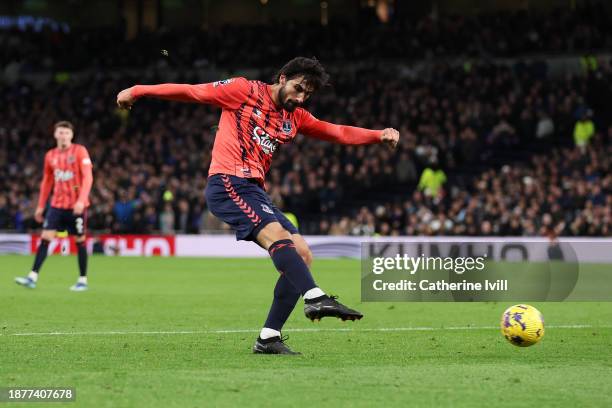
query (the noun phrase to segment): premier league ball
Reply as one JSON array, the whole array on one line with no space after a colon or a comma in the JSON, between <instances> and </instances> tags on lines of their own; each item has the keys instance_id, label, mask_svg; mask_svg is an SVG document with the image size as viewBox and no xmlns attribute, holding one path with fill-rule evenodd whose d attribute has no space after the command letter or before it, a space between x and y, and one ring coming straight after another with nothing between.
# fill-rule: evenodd
<instances>
[{"instance_id":1,"label":"premier league ball","mask_svg":"<svg viewBox=\"0 0 612 408\"><path fill-rule=\"evenodd\" d=\"M503 314L501 320L501 332L508 341L514 345L521 347L527 347L537 343L541 340L545 332L543 315L533 306L523 304L520 304L509 307Z\"/></svg>"}]
</instances>

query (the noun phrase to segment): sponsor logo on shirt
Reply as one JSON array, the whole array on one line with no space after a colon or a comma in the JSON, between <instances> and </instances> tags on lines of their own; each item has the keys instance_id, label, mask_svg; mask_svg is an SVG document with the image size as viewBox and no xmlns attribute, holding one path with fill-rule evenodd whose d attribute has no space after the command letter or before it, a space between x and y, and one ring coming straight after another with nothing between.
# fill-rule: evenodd
<instances>
[{"instance_id":1,"label":"sponsor logo on shirt","mask_svg":"<svg viewBox=\"0 0 612 408\"><path fill-rule=\"evenodd\" d=\"M232 80L234 79L227 79L223 80L217 81L213 83L213 87L216 87L229 84L234 81Z\"/></svg>"},{"instance_id":2,"label":"sponsor logo on shirt","mask_svg":"<svg viewBox=\"0 0 612 408\"><path fill-rule=\"evenodd\" d=\"M54 178L56 182L65 181L71 180L74 176L73 172L68 170L64 171L65 170L56 169L54 172Z\"/></svg>"},{"instance_id":3,"label":"sponsor logo on shirt","mask_svg":"<svg viewBox=\"0 0 612 408\"><path fill-rule=\"evenodd\" d=\"M254 128L253 133L252 139L257 143L266 154L271 155L276 149L278 145L278 142L272 138L261 127L258 126Z\"/></svg>"}]
</instances>

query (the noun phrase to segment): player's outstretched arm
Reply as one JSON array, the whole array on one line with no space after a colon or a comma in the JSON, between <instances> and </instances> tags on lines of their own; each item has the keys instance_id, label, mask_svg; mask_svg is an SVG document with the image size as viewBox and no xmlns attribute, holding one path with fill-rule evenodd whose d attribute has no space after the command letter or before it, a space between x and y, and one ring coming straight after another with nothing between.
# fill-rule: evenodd
<instances>
[{"instance_id":1,"label":"player's outstretched arm","mask_svg":"<svg viewBox=\"0 0 612 408\"><path fill-rule=\"evenodd\" d=\"M389 128L382 130L374 130L351 126L339 125L320 120L316 118L307 111L302 110L302 116L299 131L307 136L336 143L357 145L364 144L384 143L395 149L399 141L399 133L396 129Z\"/></svg>"},{"instance_id":2,"label":"player's outstretched arm","mask_svg":"<svg viewBox=\"0 0 612 408\"><path fill-rule=\"evenodd\" d=\"M178 84L170 83L155 85L138 85L122 90L117 96L117 103L120 108L127 109L131 109L132 105L139 99L145 97L182 102L187 102L209 104L228 109L236 109L245 101L251 86L249 82L244 78L235 78L226 80L203 84Z\"/></svg>"}]
</instances>

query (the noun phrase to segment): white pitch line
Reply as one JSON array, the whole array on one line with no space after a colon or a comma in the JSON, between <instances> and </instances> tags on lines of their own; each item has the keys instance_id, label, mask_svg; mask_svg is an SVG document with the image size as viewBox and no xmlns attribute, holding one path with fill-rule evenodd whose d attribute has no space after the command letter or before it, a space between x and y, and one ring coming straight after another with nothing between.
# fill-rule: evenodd
<instances>
[{"instance_id":1,"label":"white pitch line","mask_svg":"<svg viewBox=\"0 0 612 408\"><path fill-rule=\"evenodd\" d=\"M130 335L150 335L215 334L256 333L261 329L221 329L219 330L170 331L106 331L84 332L43 332L21 333L12 333L0 334L0 336L87 336ZM466 330L488 330L499 329L499 326L450 326L448 327L401 327L379 328L362 328L358 329L348 328L304 328L288 329L284 331L288 333L295 332L382 332L427 331ZM572 325L546 325L546 329L557 329L612 328L612 326Z\"/></svg>"}]
</instances>

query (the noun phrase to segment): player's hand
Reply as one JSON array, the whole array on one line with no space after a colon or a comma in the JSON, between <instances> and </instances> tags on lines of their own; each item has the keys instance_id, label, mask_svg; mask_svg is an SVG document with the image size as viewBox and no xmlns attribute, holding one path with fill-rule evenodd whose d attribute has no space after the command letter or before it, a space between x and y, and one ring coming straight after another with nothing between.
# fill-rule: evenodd
<instances>
[{"instance_id":1,"label":"player's hand","mask_svg":"<svg viewBox=\"0 0 612 408\"><path fill-rule=\"evenodd\" d=\"M80 202L76 202L73 209L73 213L76 215L80 215L83 213L84 209L84 203Z\"/></svg>"},{"instance_id":2,"label":"player's hand","mask_svg":"<svg viewBox=\"0 0 612 408\"><path fill-rule=\"evenodd\" d=\"M392 148L394 148L398 145L399 141L399 137L400 135L398 131L392 128L388 128L384 129L381 135L381 142L385 144L386 144Z\"/></svg>"},{"instance_id":3,"label":"player's hand","mask_svg":"<svg viewBox=\"0 0 612 408\"><path fill-rule=\"evenodd\" d=\"M35 211L34 217L36 222L39 223L43 223L44 219L43 216L44 208L37 208Z\"/></svg>"},{"instance_id":4,"label":"player's hand","mask_svg":"<svg viewBox=\"0 0 612 408\"><path fill-rule=\"evenodd\" d=\"M129 110L132 106L135 101L135 98L133 98L131 90L132 90L132 88L128 88L123 90L117 95L117 104L121 109L125 109Z\"/></svg>"}]
</instances>

